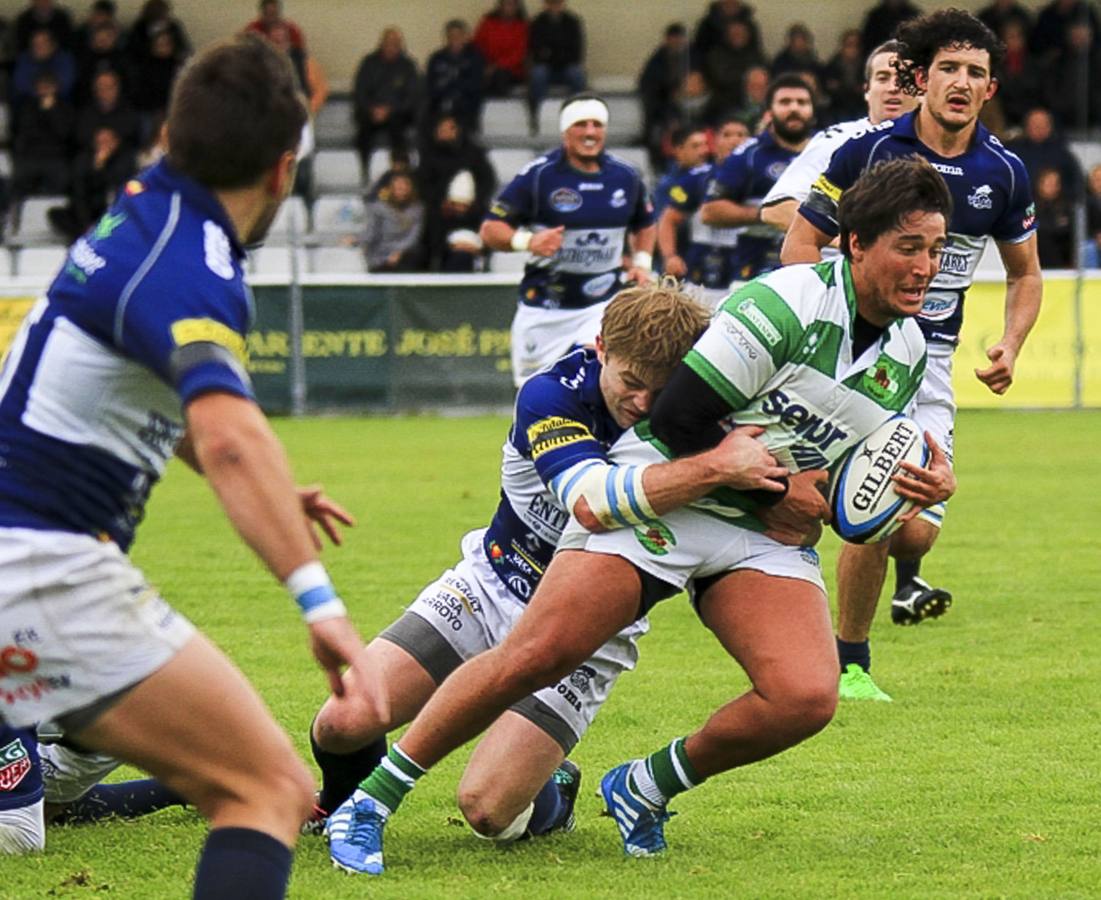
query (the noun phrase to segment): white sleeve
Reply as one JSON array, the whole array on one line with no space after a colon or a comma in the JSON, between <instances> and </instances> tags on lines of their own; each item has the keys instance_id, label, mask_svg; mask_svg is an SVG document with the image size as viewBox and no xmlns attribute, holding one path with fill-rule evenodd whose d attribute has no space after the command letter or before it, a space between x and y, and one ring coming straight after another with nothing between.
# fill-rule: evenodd
<instances>
[{"instance_id":1,"label":"white sleeve","mask_svg":"<svg viewBox=\"0 0 1101 900\"><path fill-rule=\"evenodd\" d=\"M816 134L801 153L794 159L762 200L762 207L792 199L801 204L807 197L814 182L827 168L834 151L860 129L869 125L866 119L838 124Z\"/></svg>"}]
</instances>

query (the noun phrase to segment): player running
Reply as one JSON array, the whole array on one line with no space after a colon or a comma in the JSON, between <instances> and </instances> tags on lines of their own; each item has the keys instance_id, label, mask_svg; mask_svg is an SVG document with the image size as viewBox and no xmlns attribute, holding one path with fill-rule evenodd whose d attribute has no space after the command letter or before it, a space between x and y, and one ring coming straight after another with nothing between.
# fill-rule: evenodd
<instances>
[{"instance_id":1,"label":"player running","mask_svg":"<svg viewBox=\"0 0 1101 900\"><path fill-rule=\"evenodd\" d=\"M206 476L234 527L300 605L316 658L339 693L341 668L362 646L318 558L308 516L328 527L347 515L317 492L296 493L284 451L258 408L242 361L253 305L243 274L244 246L262 240L295 179L296 149L307 112L288 59L261 37L245 36L212 46L195 57L175 82L166 123L168 157L128 185L100 223L71 248L63 270L24 321L0 372L0 660L0 714L14 728L53 721L79 746L135 764L186 798L212 823L193 884L195 898L246 896L264 899L284 897L297 830L312 808L313 779L253 689L227 658L158 595L126 556L150 491L174 451Z\"/></svg>"},{"instance_id":2,"label":"player running","mask_svg":"<svg viewBox=\"0 0 1101 900\"><path fill-rule=\"evenodd\" d=\"M555 681L620 629L629 626L657 602L689 585L702 621L746 671L754 687L713 714L699 731L605 774L601 791L630 855L650 855L663 850L667 801L715 774L774 755L823 729L833 715L837 695L836 658L823 582L811 542L826 505L813 486L813 471L792 477L785 503L806 539L785 544L767 535L766 502L736 489L713 492L698 503L618 530L592 535L571 521L532 601L503 644L465 663L446 681L341 812L360 841L341 848L347 866L363 871L381 871L383 829L390 815L426 770L485 728L512 702ZM925 161L907 158L886 163L868 172L842 201L839 213L844 257L832 263L790 267L763 276L731 296L657 399L651 420L637 425L614 446L610 458L618 467L643 467L715 446L734 425L755 424L765 429L762 439L779 462L798 472L829 463L909 403L917 389L925 364L925 341L914 321L939 262L952 202L942 179ZM896 489L925 506L946 499L953 486L952 472L936 446L928 469L906 465Z\"/></svg>"},{"instance_id":3,"label":"player running","mask_svg":"<svg viewBox=\"0 0 1101 900\"><path fill-rule=\"evenodd\" d=\"M606 451L626 430L648 414L654 394L707 326L708 314L667 279L661 284L625 289L606 308L596 349L578 349L528 380L517 395L515 420L503 449L500 504L489 527L471 532L462 540L463 559L423 591L407 612L365 649L345 676L345 695L325 702L310 735L323 776L322 809L337 809L386 754L384 734L412 719L447 676L464 662L500 643L520 617L550 560L570 513L597 531L673 509L719 484L782 490L771 478L784 474L750 429L742 429L709 453L645 470L610 468ZM518 701L498 718L475 751L458 790L460 809L477 834L504 841L570 827L580 772L565 759L591 723L621 673L634 667L638 656L637 639L649 628L645 618L614 633L561 679ZM358 838L349 828L349 807L330 817L327 828L336 865L356 867Z\"/></svg>"},{"instance_id":4,"label":"player running","mask_svg":"<svg viewBox=\"0 0 1101 900\"><path fill-rule=\"evenodd\" d=\"M879 160L916 153L927 159L945 178L953 197L954 209L940 271L932 283L918 321L929 344L929 365L912 414L952 458L955 406L951 380L952 353L959 340L964 298L990 235L994 238L1006 270L1005 328L1001 338L986 351L992 365L974 374L996 394L1003 394L1012 384L1016 359L1037 317L1042 297L1042 277L1037 252L1035 213L1027 174L1022 162L978 121L978 114L997 89L994 76L1004 53L1004 47L984 24L966 12L949 9L907 22L899 28L899 78L907 94L925 94L919 109L883 124L839 147L793 221L782 252L785 263L813 261L838 232L837 201L867 167ZM888 553L896 558L897 581L891 609L893 621L908 625L945 612L951 600L950 594L919 579L920 560L935 544L943 519L944 507L929 508L885 543L843 547L838 564L838 636L843 698L891 700L871 679L869 634L886 573Z\"/></svg>"}]
</instances>

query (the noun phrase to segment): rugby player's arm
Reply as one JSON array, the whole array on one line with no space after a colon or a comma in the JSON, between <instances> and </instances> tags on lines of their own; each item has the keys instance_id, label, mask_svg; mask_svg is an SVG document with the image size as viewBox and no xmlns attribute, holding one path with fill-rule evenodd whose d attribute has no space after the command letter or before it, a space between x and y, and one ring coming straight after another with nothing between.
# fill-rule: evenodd
<instances>
[{"instance_id":1,"label":"rugby player's arm","mask_svg":"<svg viewBox=\"0 0 1101 900\"><path fill-rule=\"evenodd\" d=\"M680 277L685 273L686 269L678 251L677 242L677 232L687 218L683 212L671 206L667 206L660 215L657 227L657 245L663 259L667 273ZM675 259L679 260L679 265L674 265L681 271L671 271L670 262Z\"/></svg>"},{"instance_id":2,"label":"rugby player's arm","mask_svg":"<svg viewBox=\"0 0 1101 900\"><path fill-rule=\"evenodd\" d=\"M795 217L799 204L794 198L788 198L764 205L760 209L760 221L776 228L781 231L787 231Z\"/></svg>"},{"instance_id":3,"label":"rugby player's arm","mask_svg":"<svg viewBox=\"0 0 1101 900\"><path fill-rule=\"evenodd\" d=\"M1038 239L1033 233L1028 239L1015 243L998 243L998 249L1006 270L1006 288L1004 330L1000 339L985 351L991 365L985 369L976 369L975 374L994 394L1004 394L1012 384L1017 357L1038 316L1042 300L1042 273L1038 257Z\"/></svg>"},{"instance_id":4,"label":"rugby player's arm","mask_svg":"<svg viewBox=\"0 0 1101 900\"><path fill-rule=\"evenodd\" d=\"M833 237L820 229L797 211L786 233L781 251L781 265L787 265L798 263L818 263L821 259L821 248L831 243Z\"/></svg>"},{"instance_id":5,"label":"rugby player's arm","mask_svg":"<svg viewBox=\"0 0 1101 900\"><path fill-rule=\"evenodd\" d=\"M760 208L755 204L741 204L729 199L716 199L704 203L701 208L701 219L706 224L718 227L730 227L753 224L759 222Z\"/></svg>"}]
</instances>

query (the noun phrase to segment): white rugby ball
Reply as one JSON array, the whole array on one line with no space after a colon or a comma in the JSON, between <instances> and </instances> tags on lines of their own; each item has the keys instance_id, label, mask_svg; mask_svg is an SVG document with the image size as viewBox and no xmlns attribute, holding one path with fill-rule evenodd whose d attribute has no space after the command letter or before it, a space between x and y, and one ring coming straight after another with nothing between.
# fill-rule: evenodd
<instances>
[{"instance_id":1,"label":"white rugby ball","mask_svg":"<svg viewBox=\"0 0 1101 900\"><path fill-rule=\"evenodd\" d=\"M912 509L915 503L897 495L892 478L903 461L922 466L928 462L929 452L920 426L910 418L899 415L888 420L849 450L836 465L831 477L829 494L833 529L846 542L861 544L882 541L900 527L899 518Z\"/></svg>"}]
</instances>

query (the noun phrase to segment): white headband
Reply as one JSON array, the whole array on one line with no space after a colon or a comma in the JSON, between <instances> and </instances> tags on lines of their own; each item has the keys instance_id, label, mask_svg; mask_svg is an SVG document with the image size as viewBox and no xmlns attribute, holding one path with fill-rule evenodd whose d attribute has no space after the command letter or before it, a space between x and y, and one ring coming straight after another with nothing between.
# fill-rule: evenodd
<instances>
[{"instance_id":1,"label":"white headband","mask_svg":"<svg viewBox=\"0 0 1101 900\"><path fill-rule=\"evenodd\" d=\"M564 132L571 126L580 122L591 120L597 121L603 125L607 125L608 119L608 109L604 102L595 98L575 100L569 103L563 108L560 114L560 132Z\"/></svg>"}]
</instances>

